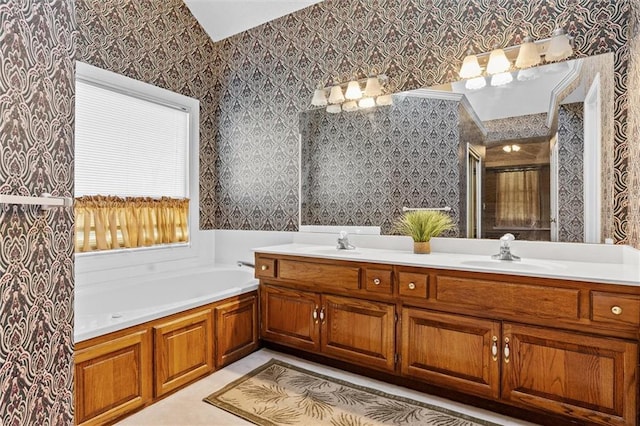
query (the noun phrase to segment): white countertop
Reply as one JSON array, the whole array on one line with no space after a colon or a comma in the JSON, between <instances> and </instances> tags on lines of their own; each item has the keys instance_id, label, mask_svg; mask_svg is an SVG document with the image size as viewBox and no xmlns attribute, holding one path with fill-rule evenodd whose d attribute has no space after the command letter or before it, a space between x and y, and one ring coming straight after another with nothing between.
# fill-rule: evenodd
<instances>
[{"instance_id":1,"label":"white countertop","mask_svg":"<svg viewBox=\"0 0 640 426\"><path fill-rule=\"evenodd\" d=\"M485 255L435 252L428 254L415 254L410 251L396 250L388 250L376 248L357 248L353 250L337 250L334 246L294 243L266 247L254 248L255 252L296 256L305 256L318 258L357 261L364 262L468 271L585 281L633 286L640 286L640 268L637 264L592 262L527 258L513 262L492 260L490 254Z\"/></svg>"}]
</instances>

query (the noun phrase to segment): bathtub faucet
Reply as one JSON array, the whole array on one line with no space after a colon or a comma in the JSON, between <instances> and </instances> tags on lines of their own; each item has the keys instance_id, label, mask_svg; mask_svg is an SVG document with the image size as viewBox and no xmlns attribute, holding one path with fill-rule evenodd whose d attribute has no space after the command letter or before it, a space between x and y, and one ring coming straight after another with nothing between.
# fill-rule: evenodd
<instances>
[{"instance_id":1,"label":"bathtub faucet","mask_svg":"<svg viewBox=\"0 0 640 426\"><path fill-rule=\"evenodd\" d=\"M243 261L237 261L237 266L240 267L245 266L253 268L255 268L255 264Z\"/></svg>"}]
</instances>

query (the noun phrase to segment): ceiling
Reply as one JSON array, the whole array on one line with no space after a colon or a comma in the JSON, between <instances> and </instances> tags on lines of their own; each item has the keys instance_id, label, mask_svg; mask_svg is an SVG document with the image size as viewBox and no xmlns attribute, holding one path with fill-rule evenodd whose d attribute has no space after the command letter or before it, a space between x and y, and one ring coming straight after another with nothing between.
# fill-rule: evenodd
<instances>
[{"instance_id":1,"label":"ceiling","mask_svg":"<svg viewBox=\"0 0 640 426\"><path fill-rule=\"evenodd\" d=\"M309 6L324 0L183 0L200 24L214 41L219 41L230 36L234 35Z\"/></svg>"}]
</instances>

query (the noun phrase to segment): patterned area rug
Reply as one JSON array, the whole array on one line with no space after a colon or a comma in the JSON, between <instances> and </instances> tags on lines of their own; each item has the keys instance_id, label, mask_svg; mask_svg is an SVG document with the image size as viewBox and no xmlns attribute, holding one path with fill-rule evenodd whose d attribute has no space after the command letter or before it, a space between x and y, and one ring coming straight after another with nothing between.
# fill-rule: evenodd
<instances>
[{"instance_id":1,"label":"patterned area rug","mask_svg":"<svg viewBox=\"0 0 640 426\"><path fill-rule=\"evenodd\" d=\"M406 425L464 426L481 425L486 426L495 424L435 406L356 385L341 380L316 373L273 359L267 363L205 398L204 401L260 426L287 425L313 426L318 425L341 426Z\"/></svg>"}]
</instances>

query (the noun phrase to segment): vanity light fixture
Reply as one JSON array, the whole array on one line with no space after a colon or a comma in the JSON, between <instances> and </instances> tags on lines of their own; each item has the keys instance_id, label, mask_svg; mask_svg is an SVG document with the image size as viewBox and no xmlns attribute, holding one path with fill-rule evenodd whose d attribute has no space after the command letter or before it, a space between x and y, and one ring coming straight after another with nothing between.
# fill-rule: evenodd
<instances>
[{"instance_id":1,"label":"vanity light fixture","mask_svg":"<svg viewBox=\"0 0 640 426\"><path fill-rule=\"evenodd\" d=\"M314 91L311 104L317 107L326 107L326 111L330 113L338 113L342 111L348 112L380 106L388 106L394 104L391 95L384 93L383 84L388 79L385 74L369 76L368 78L357 80L352 80L347 83L334 83L330 86L324 87L319 87ZM364 85L364 91L361 89Z\"/></svg>"},{"instance_id":2,"label":"vanity light fixture","mask_svg":"<svg viewBox=\"0 0 640 426\"><path fill-rule=\"evenodd\" d=\"M545 62L552 62L561 61L568 58L574 54L572 45L573 41L561 28L556 28L553 32L551 37L535 41L529 36L525 37L520 45L494 49L490 52L475 54L468 52L464 59L459 72L460 77L467 80L465 87L469 90L477 90L486 86L483 75L491 76L491 86L503 85L513 81L513 75L506 75L512 68L512 62L518 70L518 81L530 80L538 77L537 72L522 72Z\"/></svg>"},{"instance_id":3,"label":"vanity light fixture","mask_svg":"<svg viewBox=\"0 0 640 426\"><path fill-rule=\"evenodd\" d=\"M519 145L512 144L514 145L507 145L503 146L503 151L507 152L508 153L513 152L517 152L521 149Z\"/></svg>"}]
</instances>

